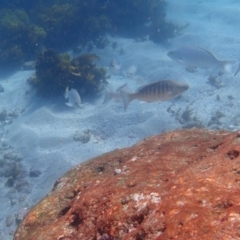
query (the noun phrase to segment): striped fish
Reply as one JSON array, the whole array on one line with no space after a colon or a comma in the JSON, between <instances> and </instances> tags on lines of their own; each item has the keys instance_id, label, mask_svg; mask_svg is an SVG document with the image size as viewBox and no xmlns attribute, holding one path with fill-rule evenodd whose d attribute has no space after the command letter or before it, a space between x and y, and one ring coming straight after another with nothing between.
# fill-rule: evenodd
<instances>
[{"instance_id":1,"label":"striped fish","mask_svg":"<svg viewBox=\"0 0 240 240\"><path fill-rule=\"evenodd\" d=\"M132 101L136 99L147 102L162 101L170 100L171 99L176 97L180 95L190 87L186 84L182 82L170 80L163 80L157 82L151 83L147 85L145 85L137 89L135 93L128 93L122 90L120 90L121 96L123 100L124 105L124 109L126 112L127 107L131 101Z\"/></svg>"}]
</instances>

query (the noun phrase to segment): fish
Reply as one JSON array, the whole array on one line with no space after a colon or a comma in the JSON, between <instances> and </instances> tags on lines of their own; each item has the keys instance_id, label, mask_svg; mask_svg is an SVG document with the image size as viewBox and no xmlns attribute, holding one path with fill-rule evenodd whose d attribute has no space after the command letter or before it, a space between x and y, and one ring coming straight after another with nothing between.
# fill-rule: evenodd
<instances>
[{"instance_id":1,"label":"fish","mask_svg":"<svg viewBox=\"0 0 240 240\"><path fill-rule=\"evenodd\" d=\"M120 64L119 66L115 58L112 58L110 62L110 67L111 69L116 71L120 70L121 66Z\"/></svg>"},{"instance_id":2,"label":"fish","mask_svg":"<svg viewBox=\"0 0 240 240\"><path fill-rule=\"evenodd\" d=\"M182 46L173 50L168 52L167 55L170 58L174 61L184 65L188 67L209 68L217 68L224 71L224 72L228 72L231 71L231 66L233 62L232 60L220 60L215 57L211 52L205 49L200 47L188 46Z\"/></svg>"},{"instance_id":3,"label":"fish","mask_svg":"<svg viewBox=\"0 0 240 240\"><path fill-rule=\"evenodd\" d=\"M81 106L81 98L77 90L73 88L72 87L70 91L68 87L67 87L64 94L65 99L68 99L68 102L65 103L67 106L72 107L76 106L79 107Z\"/></svg>"},{"instance_id":4,"label":"fish","mask_svg":"<svg viewBox=\"0 0 240 240\"><path fill-rule=\"evenodd\" d=\"M135 65L131 65L126 71L126 77L130 78L133 77L134 77L134 74L135 76L137 70L137 66Z\"/></svg>"},{"instance_id":5,"label":"fish","mask_svg":"<svg viewBox=\"0 0 240 240\"><path fill-rule=\"evenodd\" d=\"M189 88L189 85L185 83L177 81L171 80L163 80L145 85L137 89L135 93L128 93L123 90L120 90L120 93L123 100L124 108L125 112L130 102L136 99L150 103L150 102L159 101L164 101L172 99L180 95L184 92Z\"/></svg>"},{"instance_id":6,"label":"fish","mask_svg":"<svg viewBox=\"0 0 240 240\"><path fill-rule=\"evenodd\" d=\"M111 91L105 87L105 95L104 99L103 104L105 104L111 100L111 99L115 99L117 101L122 101L122 96L121 98L120 90L124 88L127 84L126 82L125 84L121 86L117 89L116 90L115 92Z\"/></svg>"}]
</instances>

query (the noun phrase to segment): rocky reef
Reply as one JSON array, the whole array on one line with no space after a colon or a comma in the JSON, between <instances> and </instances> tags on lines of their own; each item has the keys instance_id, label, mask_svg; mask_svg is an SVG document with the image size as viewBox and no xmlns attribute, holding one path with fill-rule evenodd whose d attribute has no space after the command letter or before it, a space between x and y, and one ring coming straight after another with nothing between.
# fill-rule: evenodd
<instances>
[{"instance_id":1,"label":"rocky reef","mask_svg":"<svg viewBox=\"0 0 240 240\"><path fill-rule=\"evenodd\" d=\"M0 32L1 36L0 45L0 71L2 70L15 68L19 66L29 59L36 55L37 51L38 52L43 41L46 36L46 33L43 28L35 24L31 23L28 15L25 10L19 9L8 9L4 8L0 10Z\"/></svg>"},{"instance_id":2,"label":"rocky reef","mask_svg":"<svg viewBox=\"0 0 240 240\"><path fill-rule=\"evenodd\" d=\"M21 0L16 1L12 0L1 3L3 7L0 11L0 32L1 36L0 43L0 69L10 68L22 65L26 61L33 60L42 49L47 48L53 48L58 51L62 51L72 46L85 46L90 43L101 47L107 44L104 39L105 33L138 39L142 39L147 35L153 40L157 42L162 42L174 36L177 28L175 24L165 21L166 4L165 0L148 0L150 1L127 0L117 1L119 0L89 1L75 0L67 2L60 0L56 1L50 0L46 2L38 0L33 3L28 0Z\"/></svg>"},{"instance_id":3,"label":"rocky reef","mask_svg":"<svg viewBox=\"0 0 240 240\"><path fill-rule=\"evenodd\" d=\"M15 240L42 239L46 240L59 239L91 239L95 240L118 239L142 239L150 240L159 239L176 239L180 240L193 239L197 240L208 239L238 239L240 234L239 228L240 220L239 211L240 157L240 132L231 133L223 131L213 131L192 129L190 130L182 130L166 133L146 139L132 147L114 151L88 161L77 166L62 177L56 182L51 193L31 209L19 226L15 234Z\"/></svg>"}]
</instances>

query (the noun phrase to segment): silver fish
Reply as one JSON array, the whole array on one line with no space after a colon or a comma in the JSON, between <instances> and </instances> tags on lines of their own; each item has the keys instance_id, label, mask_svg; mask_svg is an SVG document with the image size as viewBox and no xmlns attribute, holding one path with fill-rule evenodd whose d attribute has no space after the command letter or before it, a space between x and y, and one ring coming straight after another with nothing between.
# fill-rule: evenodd
<instances>
[{"instance_id":1,"label":"silver fish","mask_svg":"<svg viewBox=\"0 0 240 240\"><path fill-rule=\"evenodd\" d=\"M115 92L111 91L105 87L105 95L103 103L104 104L108 102L112 99L115 99L117 101L122 101L121 94L120 95L120 90L124 88L127 84L126 82L125 84L121 86L117 89L116 90Z\"/></svg>"},{"instance_id":2,"label":"silver fish","mask_svg":"<svg viewBox=\"0 0 240 240\"><path fill-rule=\"evenodd\" d=\"M126 77L131 78L135 76L137 70L137 66L135 65L131 65L126 71Z\"/></svg>"},{"instance_id":3,"label":"silver fish","mask_svg":"<svg viewBox=\"0 0 240 240\"><path fill-rule=\"evenodd\" d=\"M231 64L234 62L230 60L220 60L215 57L211 52L205 49L199 47L187 46L182 46L174 50L168 52L167 54L172 60L184 65L188 67L210 68L218 67L216 68L229 72L231 69Z\"/></svg>"},{"instance_id":4,"label":"silver fish","mask_svg":"<svg viewBox=\"0 0 240 240\"><path fill-rule=\"evenodd\" d=\"M120 70L121 66L120 64L119 66L115 58L112 58L110 62L110 68L117 71Z\"/></svg>"},{"instance_id":5,"label":"silver fish","mask_svg":"<svg viewBox=\"0 0 240 240\"><path fill-rule=\"evenodd\" d=\"M76 89L71 88L71 89L70 91L68 87L67 87L64 94L65 99L68 99L68 103L67 101L65 104L70 107L74 107L76 105L78 107L82 106L81 105L81 98L79 94Z\"/></svg>"},{"instance_id":6,"label":"silver fish","mask_svg":"<svg viewBox=\"0 0 240 240\"><path fill-rule=\"evenodd\" d=\"M120 90L124 105L124 111L126 111L127 107L131 101L135 100L136 99L147 102L160 101L164 101L169 100L178 96L188 89L189 87L187 84L182 82L170 80L164 80L152 83L145 85L137 89L135 93L128 93L122 90Z\"/></svg>"}]
</instances>

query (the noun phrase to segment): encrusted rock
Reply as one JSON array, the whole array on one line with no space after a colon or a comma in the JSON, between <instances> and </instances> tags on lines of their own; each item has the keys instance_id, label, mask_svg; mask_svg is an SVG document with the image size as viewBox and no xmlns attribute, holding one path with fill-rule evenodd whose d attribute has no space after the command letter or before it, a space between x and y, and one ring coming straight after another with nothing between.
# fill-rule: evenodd
<instances>
[{"instance_id":1,"label":"encrusted rock","mask_svg":"<svg viewBox=\"0 0 240 240\"><path fill-rule=\"evenodd\" d=\"M230 133L222 131L212 131L191 129L166 133L146 139L132 147L108 153L79 165L71 170L56 182L51 193L28 212L15 234L15 240L42 239L46 240L59 239L71 239L78 240L110 239L133 240L139 239L152 240L168 240L172 239L181 240L192 239L196 240L209 239L239 239L240 233L240 137L239 133ZM121 169L117 174L115 169Z\"/></svg>"}]
</instances>

